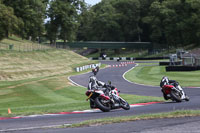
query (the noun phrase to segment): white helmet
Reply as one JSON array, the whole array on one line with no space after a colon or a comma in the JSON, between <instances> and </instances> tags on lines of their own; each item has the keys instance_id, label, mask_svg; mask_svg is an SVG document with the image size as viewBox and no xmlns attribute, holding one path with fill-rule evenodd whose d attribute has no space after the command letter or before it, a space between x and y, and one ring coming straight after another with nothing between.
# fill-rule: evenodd
<instances>
[{"instance_id":1,"label":"white helmet","mask_svg":"<svg viewBox=\"0 0 200 133\"><path fill-rule=\"evenodd\" d=\"M165 76L161 79L160 86L161 87L164 85L169 85L169 78Z\"/></svg>"}]
</instances>

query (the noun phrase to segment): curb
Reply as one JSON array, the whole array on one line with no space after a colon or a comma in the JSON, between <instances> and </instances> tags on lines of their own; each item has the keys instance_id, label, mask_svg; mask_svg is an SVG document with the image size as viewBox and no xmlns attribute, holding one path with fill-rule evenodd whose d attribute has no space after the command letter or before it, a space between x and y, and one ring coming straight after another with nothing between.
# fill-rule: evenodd
<instances>
[{"instance_id":1,"label":"curb","mask_svg":"<svg viewBox=\"0 0 200 133\"><path fill-rule=\"evenodd\" d=\"M68 112L64 112L54 113L39 115L34 115L24 116L10 117L0 117L0 120L16 119L27 118L31 118L43 116L54 116L58 115L73 114L77 114L86 113L101 112L99 109L93 109L89 110L78 111ZM150 105L160 103L162 102L147 102L149 103L144 103L130 104L131 109L132 108L135 107L138 107Z\"/></svg>"}]
</instances>

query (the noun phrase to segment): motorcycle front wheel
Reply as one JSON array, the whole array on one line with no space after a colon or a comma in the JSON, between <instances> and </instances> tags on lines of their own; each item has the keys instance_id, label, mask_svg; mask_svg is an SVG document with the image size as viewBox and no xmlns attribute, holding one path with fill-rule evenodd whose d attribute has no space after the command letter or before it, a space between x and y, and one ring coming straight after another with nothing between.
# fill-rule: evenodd
<instances>
[{"instance_id":1,"label":"motorcycle front wheel","mask_svg":"<svg viewBox=\"0 0 200 133\"><path fill-rule=\"evenodd\" d=\"M186 95L185 101L189 101L191 99L187 96Z\"/></svg>"},{"instance_id":2,"label":"motorcycle front wheel","mask_svg":"<svg viewBox=\"0 0 200 133\"><path fill-rule=\"evenodd\" d=\"M130 108L130 106L128 102L120 98L121 107L125 110L129 110Z\"/></svg>"},{"instance_id":3,"label":"motorcycle front wheel","mask_svg":"<svg viewBox=\"0 0 200 133\"><path fill-rule=\"evenodd\" d=\"M109 103L104 103L102 98L98 97L96 97L95 100L95 102L97 106L101 111L105 112L109 112L111 108Z\"/></svg>"},{"instance_id":4,"label":"motorcycle front wheel","mask_svg":"<svg viewBox=\"0 0 200 133\"><path fill-rule=\"evenodd\" d=\"M173 90L172 90L170 94L171 98L177 102L181 102L182 101L181 98L180 94L177 92Z\"/></svg>"}]
</instances>

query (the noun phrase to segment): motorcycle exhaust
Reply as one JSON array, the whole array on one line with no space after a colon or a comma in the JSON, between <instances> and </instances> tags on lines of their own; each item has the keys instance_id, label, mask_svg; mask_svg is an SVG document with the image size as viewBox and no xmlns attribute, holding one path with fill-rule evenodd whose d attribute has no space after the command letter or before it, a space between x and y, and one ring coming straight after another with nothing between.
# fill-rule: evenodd
<instances>
[{"instance_id":1,"label":"motorcycle exhaust","mask_svg":"<svg viewBox=\"0 0 200 133\"><path fill-rule=\"evenodd\" d=\"M92 92L91 92L86 100L87 102L93 94Z\"/></svg>"}]
</instances>

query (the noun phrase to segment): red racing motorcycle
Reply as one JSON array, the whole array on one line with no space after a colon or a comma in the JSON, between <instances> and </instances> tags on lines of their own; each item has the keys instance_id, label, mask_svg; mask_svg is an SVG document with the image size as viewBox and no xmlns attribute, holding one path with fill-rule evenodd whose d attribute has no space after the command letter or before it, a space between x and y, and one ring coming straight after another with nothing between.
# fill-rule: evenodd
<instances>
[{"instance_id":1,"label":"red racing motorcycle","mask_svg":"<svg viewBox=\"0 0 200 133\"><path fill-rule=\"evenodd\" d=\"M172 101L181 102L182 100L189 101L189 97L187 96L186 95L183 90L180 86L179 84L178 87L176 87L172 85L163 85L162 88L163 96L165 100L171 99Z\"/></svg>"}]
</instances>

